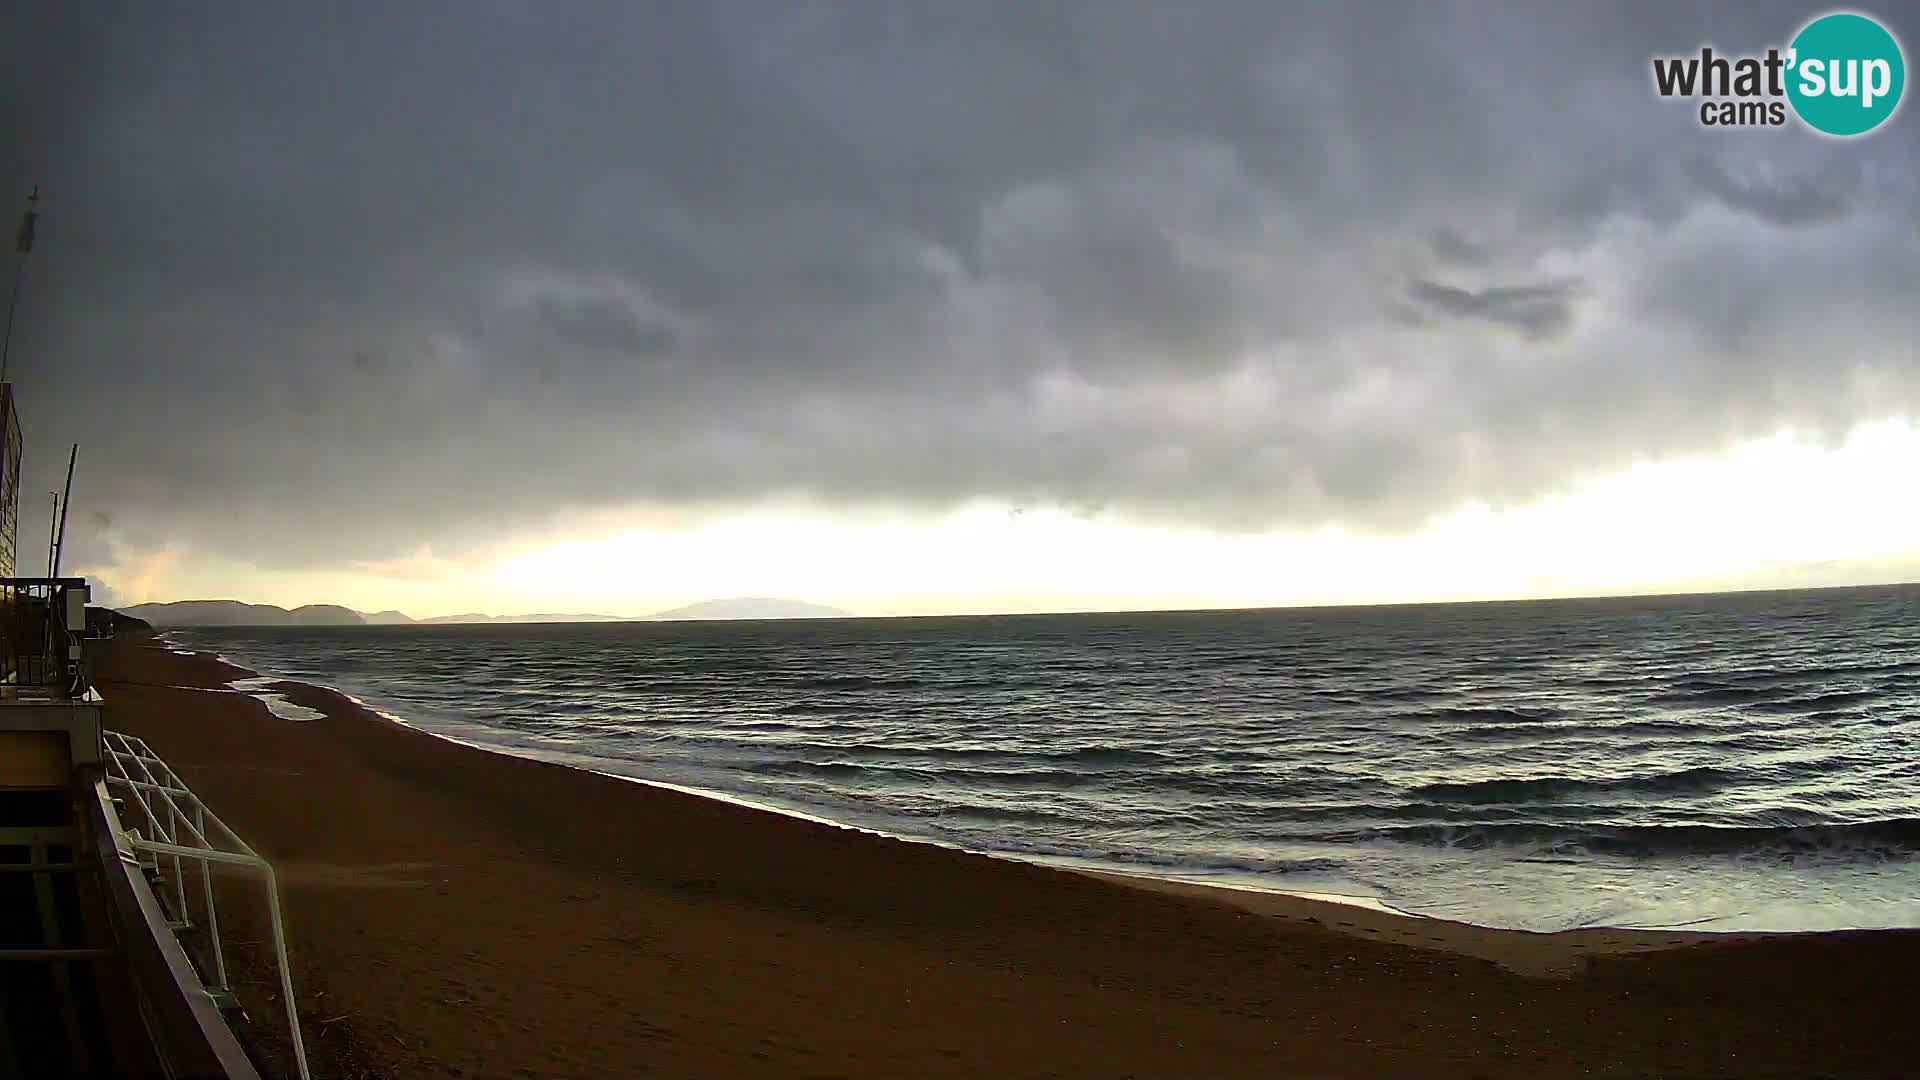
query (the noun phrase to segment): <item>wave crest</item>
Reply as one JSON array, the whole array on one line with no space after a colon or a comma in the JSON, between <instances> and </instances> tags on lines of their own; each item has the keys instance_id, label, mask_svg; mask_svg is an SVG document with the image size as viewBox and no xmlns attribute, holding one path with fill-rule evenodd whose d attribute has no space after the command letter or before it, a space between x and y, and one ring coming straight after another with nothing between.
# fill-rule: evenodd
<instances>
[{"instance_id":1,"label":"wave crest","mask_svg":"<svg viewBox=\"0 0 1920 1080\"><path fill-rule=\"evenodd\" d=\"M1522 778L1500 778L1469 782L1445 782L1424 785L1410 789L1409 796L1429 801L1470 804L1497 804L1551 801L1562 797L1598 793L1635 793L1662 794L1711 790L1738 782L1746 777L1739 771L1707 767L1700 767L1653 775L1604 780L1595 780L1558 776Z\"/></svg>"}]
</instances>

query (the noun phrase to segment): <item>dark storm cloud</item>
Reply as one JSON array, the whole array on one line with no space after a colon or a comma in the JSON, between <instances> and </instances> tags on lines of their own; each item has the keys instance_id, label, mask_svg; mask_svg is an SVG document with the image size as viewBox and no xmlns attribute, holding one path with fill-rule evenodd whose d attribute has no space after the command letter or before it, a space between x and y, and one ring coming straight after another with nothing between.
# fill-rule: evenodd
<instances>
[{"instance_id":1,"label":"dark storm cloud","mask_svg":"<svg viewBox=\"0 0 1920 1080\"><path fill-rule=\"evenodd\" d=\"M435 543L442 552L576 509L643 500L714 504L777 495L941 506L980 495L1200 524L1409 526L1466 498L1523 499L1652 455L1707 449L1791 423L1821 429L1917 406L1912 110L1868 140L1831 143L1796 130L1703 133L1688 106L1652 97L1647 58L1712 42L1729 51L1777 44L1809 14L1797 5L1574 7L1396 4L1286 10L1269 3L682 3L634 5L40 5L4 43L5 192L42 180L50 195L15 354L30 443L28 492L47 486L63 439L82 442L81 496L113 521L78 533L78 553L179 539L279 565L342 565Z\"/></svg>"}]
</instances>

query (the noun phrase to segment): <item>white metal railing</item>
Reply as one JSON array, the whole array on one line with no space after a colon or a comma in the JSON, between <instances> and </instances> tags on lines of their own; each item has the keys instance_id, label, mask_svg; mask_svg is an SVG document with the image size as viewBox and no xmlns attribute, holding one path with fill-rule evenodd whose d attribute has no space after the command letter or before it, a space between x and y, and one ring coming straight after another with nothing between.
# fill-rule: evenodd
<instances>
[{"instance_id":1,"label":"white metal railing","mask_svg":"<svg viewBox=\"0 0 1920 1080\"><path fill-rule=\"evenodd\" d=\"M172 768L140 738L105 730L106 781L110 788L126 792L151 836L145 835L123 815L119 824L131 847L141 853L171 860L170 880L174 893L172 917L175 934L194 929L182 864L191 861L199 863L203 905L214 968L214 993L231 996L212 883L211 864L231 865L259 873L265 884L275 954L296 1066L301 1080L311 1080L295 1000L280 900L273 868L198 798Z\"/></svg>"}]
</instances>

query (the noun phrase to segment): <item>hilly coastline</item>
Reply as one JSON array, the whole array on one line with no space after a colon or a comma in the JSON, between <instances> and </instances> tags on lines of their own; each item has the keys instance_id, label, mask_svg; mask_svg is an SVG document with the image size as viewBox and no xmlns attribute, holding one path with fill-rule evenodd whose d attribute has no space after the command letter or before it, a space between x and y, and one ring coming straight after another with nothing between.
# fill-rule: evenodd
<instances>
[{"instance_id":1,"label":"hilly coastline","mask_svg":"<svg viewBox=\"0 0 1920 1080\"><path fill-rule=\"evenodd\" d=\"M272 605L250 604L229 600L190 600L170 603L137 605L119 609L122 614L145 621L156 626L246 626L269 625L310 626L361 624L367 621L358 612L336 605L309 605L288 609Z\"/></svg>"},{"instance_id":2,"label":"hilly coastline","mask_svg":"<svg viewBox=\"0 0 1920 1080\"><path fill-rule=\"evenodd\" d=\"M510 624L602 622L670 620L734 620L844 617L850 613L831 607L794 600L771 598L732 598L705 601L646 615L628 616L592 613L541 613L506 615L471 613L416 619L394 609L365 613L337 605L307 605L292 609L264 604L251 604L233 600L193 600L135 605L120 609L122 614L160 627Z\"/></svg>"}]
</instances>

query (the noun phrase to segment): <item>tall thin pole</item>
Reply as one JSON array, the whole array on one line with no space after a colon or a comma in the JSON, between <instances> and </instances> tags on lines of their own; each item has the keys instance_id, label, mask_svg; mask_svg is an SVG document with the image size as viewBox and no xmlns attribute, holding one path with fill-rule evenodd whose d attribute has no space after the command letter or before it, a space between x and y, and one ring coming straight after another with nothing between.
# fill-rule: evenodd
<instances>
[{"instance_id":1,"label":"tall thin pole","mask_svg":"<svg viewBox=\"0 0 1920 1080\"><path fill-rule=\"evenodd\" d=\"M10 357L11 336L15 319L15 313L28 259L27 255L23 254L19 256L11 289L3 344L0 344L0 383L6 383Z\"/></svg>"},{"instance_id":2,"label":"tall thin pole","mask_svg":"<svg viewBox=\"0 0 1920 1080\"><path fill-rule=\"evenodd\" d=\"M50 514L50 531L48 561L49 578L53 577L54 553L58 521L60 497L59 492L50 492L52 503Z\"/></svg>"},{"instance_id":3,"label":"tall thin pole","mask_svg":"<svg viewBox=\"0 0 1920 1080\"><path fill-rule=\"evenodd\" d=\"M70 511L72 484L78 446L73 444L70 457L64 493L62 497L52 563L52 577L58 579L60 566L64 551L64 533L67 516Z\"/></svg>"},{"instance_id":4,"label":"tall thin pole","mask_svg":"<svg viewBox=\"0 0 1920 1080\"><path fill-rule=\"evenodd\" d=\"M0 342L0 383L6 383L10 356L11 340L18 300L33 242L39 197L39 188L36 184L28 198L28 208L22 219L16 242L18 258L10 295L4 337Z\"/></svg>"}]
</instances>

